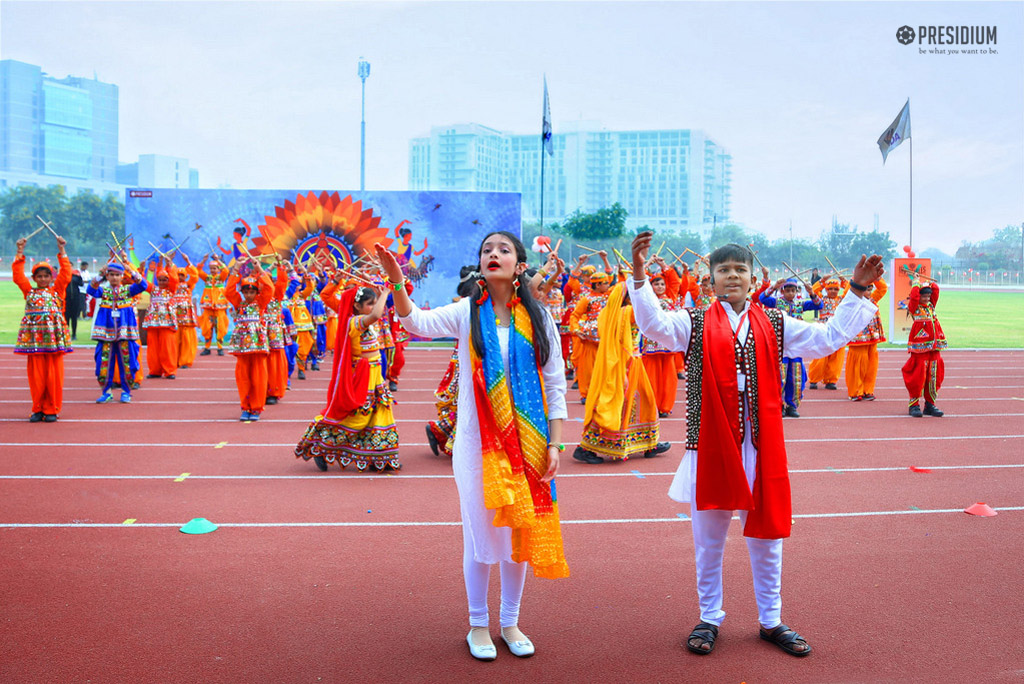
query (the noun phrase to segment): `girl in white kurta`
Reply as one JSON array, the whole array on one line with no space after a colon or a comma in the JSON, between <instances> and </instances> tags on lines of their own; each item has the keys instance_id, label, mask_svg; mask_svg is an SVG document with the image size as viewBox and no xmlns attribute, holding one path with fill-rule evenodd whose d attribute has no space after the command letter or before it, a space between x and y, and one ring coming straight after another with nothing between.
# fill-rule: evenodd
<instances>
[{"instance_id":1,"label":"girl in white kurta","mask_svg":"<svg viewBox=\"0 0 1024 684\"><path fill-rule=\"evenodd\" d=\"M862 258L852 276L853 287L826 326L783 317L775 310L754 309L747 297L751 287L752 253L737 245L724 245L709 256L715 299L707 311L664 312L646 278L629 281L636 322L642 333L668 348L687 353L687 450L668 492L673 500L690 503L701 619L686 642L688 650L703 655L711 652L723 617L722 564L727 530L734 511L738 509L746 537L761 628L760 636L795 656L807 656L811 650L805 639L781 622L782 539L790 534L791 504L781 419L779 364L782 356L824 357L843 346L871 320L878 308L862 292L882 274L881 257ZM633 244L634 274L640 274L650 245L650 233L641 233Z\"/></svg>"},{"instance_id":2,"label":"girl in white kurta","mask_svg":"<svg viewBox=\"0 0 1024 684\"><path fill-rule=\"evenodd\" d=\"M459 494L464 537L464 571L472 630L467 638L473 656L490 661L497 655L488 631L487 588L490 565L500 563L502 592L501 615L502 638L515 655L533 655L533 643L516 627L527 563L513 561L514 550L513 533L509 527L497 526L495 511L485 507L486 451L481 433L481 417L475 394L481 389L474 386L474 368L480 365L479 353L474 352L473 335L483 333L473 330L472 313L475 300L479 309L480 328L486 333L491 321L485 320L484 311L493 311L504 374L513 385L515 381L510 368L510 338L513 312L529 308L518 297L530 297L526 284L518 281L526 266L526 250L516 236L501 231L487 236L479 252L479 268L487 295L479 301L467 296L458 302L424 312L410 301L401 282L401 270L391 254L378 244L377 252L395 291L395 305L406 331L421 337L451 337L457 339L460 371L456 429L453 450L453 470ZM546 359L530 360L535 369L539 365L547 417L546 470L540 471L542 483L550 482L558 468L562 420L567 417L564 397L566 386L558 332L550 316L537 306L538 316L530 315L536 331L533 342L539 349L546 345ZM520 425L519 442L530 441ZM567 568L545 576L565 576ZM542 574L535 564L535 574Z\"/></svg>"}]
</instances>

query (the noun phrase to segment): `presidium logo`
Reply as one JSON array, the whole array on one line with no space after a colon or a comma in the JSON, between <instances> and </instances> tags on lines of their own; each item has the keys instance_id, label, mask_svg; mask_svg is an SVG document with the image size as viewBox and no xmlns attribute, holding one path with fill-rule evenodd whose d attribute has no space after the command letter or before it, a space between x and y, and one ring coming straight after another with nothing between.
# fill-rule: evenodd
<instances>
[{"instance_id":1,"label":"presidium logo","mask_svg":"<svg viewBox=\"0 0 1024 684\"><path fill-rule=\"evenodd\" d=\"M953 48L921 48L919 53L948 54L999 54L993 47L976 47L997 45L997 26L918 26L916 30L911 26L903 25L896 32L896 39L903 45L910 45L917 41L917 45L942 46L957 46Z\"/></svg>"},{"instance_id":2,"label":"presidium logo","mask_svg":"<svg viewBox=\"0 0 1024 684\"><path fill-rule=\"evenodd\" d=\"M907 45L913 42L915 38L915 32L912 27L904 25L898 29L896 36L898 41L903 45Z\"/></svg>"}]
</instances>

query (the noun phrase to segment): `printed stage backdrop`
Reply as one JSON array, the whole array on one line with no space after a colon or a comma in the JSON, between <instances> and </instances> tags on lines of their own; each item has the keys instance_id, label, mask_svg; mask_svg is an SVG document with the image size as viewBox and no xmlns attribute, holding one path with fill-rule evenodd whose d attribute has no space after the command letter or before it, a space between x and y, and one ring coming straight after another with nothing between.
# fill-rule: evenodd
<instances>
[{"instance_id":1,"label":"printed stage backdrop","mask_svg":"<svg viewBox=\"0 0 1024 684\"><path fill-rule=\"evenodd\" d=\"M914 320L907 310L907 304L912 286L910 276L906 270L916 271L927 278L931 276L931 258L897 258L893 260L890 272L892 280L889 293L890 303L890 322L889 341L895 343L908 343L909 333Z\"/></svg>"},{"instance_id":2,"label":"printed stage backdrop","mask_svg":"<svg viewBox=\"0 0 1024 684\"><path fill-rule=\"evenodd\" d=\"M178 244L194 263L216 250L228 264L244 248L254 255L276 253L305 261L318 252L339 265L352 263L379 241L396 254L414 285L413 299L421 306L438 307L453 300L461 266L474 262L479 243L489 231L505 230L521 236L520 194L516 193L454 192L383 192L264 190L130 189L126 191L126 232L138 261L154 258L154 246L167 254ZM175 263L184 266L184 260L176 256Z\"/></svg>"}]
</instances>

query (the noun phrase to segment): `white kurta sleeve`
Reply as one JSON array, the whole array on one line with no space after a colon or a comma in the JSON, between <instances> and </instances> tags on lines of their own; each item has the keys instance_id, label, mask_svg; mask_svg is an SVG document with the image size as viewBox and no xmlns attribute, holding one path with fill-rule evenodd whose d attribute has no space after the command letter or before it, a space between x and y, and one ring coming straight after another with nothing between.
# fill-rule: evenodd
<instances>
[{"instance_id":1,"label":"white kurta sleeve","mask_svg":"<svg viewBox=\"0 0 1024 684\"><path fill-rule=\"evenodd\" d=\"M643 335L673 351L687 352L692 328L691 318L688 311L678 311L666 312L662 308L648 280L639 289L630 277L627 281L637 326Z\"/></svg>"},{"instance_id":2,"label":"white kurta sleeve","mask_svg":"<svg viewBox=\"0 0 1024 684\"><path fill-rule=\"evenodd\" d=\"M867 297L858 297L850 291L845 297L826 324L812 323L796 318L786 317L784 325L783 355L791 358L798 357L821 358L830 355L845 345L870 323L878 310L876 305Z\"/></svg>"},{"instance_id":3,"label":"white kurta sleeve","mask_svg":"<svg viewBox=\"0 0 1024 684\"><path fill-rule=\"evenodd\" d=\"M551 317L546 315L545 320L544 331L548 340L550 351L548 361L542 368L543 380L549 420L564 419L568 418L565 398L566 390L565 367L562 355L561 342L557 329Z\"/></svg>"},{"instance_id":4,"label":"white kurta sleeve","mask_svg":"<svg viewBox=\"0 0 1024 684\"><path fill-rule=\"evenodd\" d=\"M460 328L460 321L468 319L468 310L470 303L469 298L464 298L460 301L430 310L423 310L414 304L409 316L399 317L404 328L413 335L428 338L449 337L458 338Z\"/></svg>"}]
</instances>

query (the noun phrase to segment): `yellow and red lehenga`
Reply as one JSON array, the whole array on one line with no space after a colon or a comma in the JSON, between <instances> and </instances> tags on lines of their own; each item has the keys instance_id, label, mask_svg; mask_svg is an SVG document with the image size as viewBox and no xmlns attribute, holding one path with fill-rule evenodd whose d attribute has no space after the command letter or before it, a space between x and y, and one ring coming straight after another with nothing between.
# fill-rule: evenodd
<instances>
[{"instance_id":1,"label":"yellow and red lehenga","mask_svg":"<svg viewBox=\"0 0 1024 684\"><path fill-rule=\"evenodd\" d=\"M343 468L353 464L361 472L371 466L377 470L402 468L398 456L398 437L392 410L393 399L381 371L379 328L376 322L366 325L364 316L351 314L357 288L351 288L343 293L339 306L339 324L326 407L310 424L295 450L296 456L308 460L312 457L321 470L326 470L329 464L336 463ZM374 353L373 358L364 358L363 353Z\"/></svg>"},{"instance_id":2,"label":"yellow and red lehenga","mask_svg":"<svg viewBox=\"0 0 1024 684\"><path fill-rule=\"evenodd\" d=\"M658 447L659 425L656 399L639 352L635 322L631 305L622 306L626 287L620 283L614 287L598 320L600 341L585 410L584 429L580 444L581 449L612 460L624 460L632 456L653 451Z\"/></svg>"}]
</instances>

